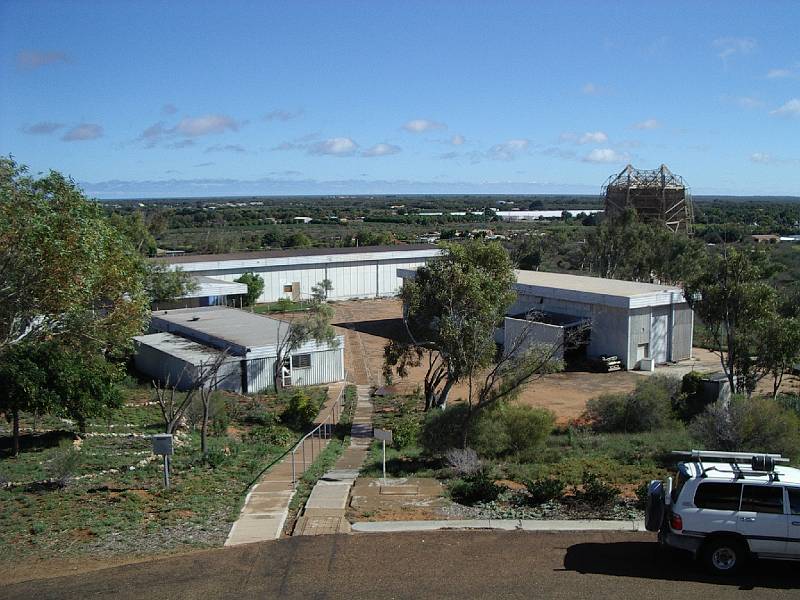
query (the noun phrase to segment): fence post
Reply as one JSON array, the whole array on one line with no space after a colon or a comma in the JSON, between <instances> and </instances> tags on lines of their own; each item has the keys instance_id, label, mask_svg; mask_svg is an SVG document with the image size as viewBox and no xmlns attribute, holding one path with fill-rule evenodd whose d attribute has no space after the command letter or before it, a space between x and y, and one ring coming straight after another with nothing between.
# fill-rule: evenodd
<instances>
[{"instance_id":1,"label":"fence post","mask_svg":"<svg viewBox=\"0 0 800 600\"><path fill-rule=\"evenodd\" d=\"M295 457L296 449L295 447L292 451L292 488L294 489L296 486L296 480L295 461Z\"/></svg>"}]
</instances>

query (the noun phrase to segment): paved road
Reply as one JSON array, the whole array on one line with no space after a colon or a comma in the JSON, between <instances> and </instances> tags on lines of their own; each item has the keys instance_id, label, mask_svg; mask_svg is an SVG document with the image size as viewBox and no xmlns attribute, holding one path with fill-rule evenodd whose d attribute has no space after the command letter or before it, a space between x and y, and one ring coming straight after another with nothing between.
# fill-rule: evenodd
<instances>
[{"instance_id":1,"label":"paved road","mask_svg":"<svg viewBox=\"0 0 800 600\"><path fill-rule=\"evenodd\" d=\"M629 533L559 534L489 531L346 535L302 537L204 552L77 575L17 584L0 589L0 598L152 598L156 599L189 598L299 598L386 598L561 598L565 599L598 598L668 598L712 600L733 598L798 598L800 594L800 571L795 563L763 563L754 566L747 575L730 581L709 577L688 560L662 553L649 535Z\"/></svg>"}]
</instances>

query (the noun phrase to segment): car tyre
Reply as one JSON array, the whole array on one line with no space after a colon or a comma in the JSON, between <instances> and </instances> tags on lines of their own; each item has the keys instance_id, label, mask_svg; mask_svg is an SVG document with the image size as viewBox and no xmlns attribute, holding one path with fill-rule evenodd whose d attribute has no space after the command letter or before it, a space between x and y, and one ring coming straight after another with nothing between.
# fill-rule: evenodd
<instances>
[{"instance_id":1,"label":"car tyre","mask_svg":"<svg viewBox=\"0 0 800 600\"><path fill-rule=\"evenodd\" d=\"M703 548L701 555L701 559L708 570L713 573L719 575L731 575L740 572L749 559L749 552L743 543L735 538L725 537L717 537L708 541Z\"/></svg>"}]
</instances>

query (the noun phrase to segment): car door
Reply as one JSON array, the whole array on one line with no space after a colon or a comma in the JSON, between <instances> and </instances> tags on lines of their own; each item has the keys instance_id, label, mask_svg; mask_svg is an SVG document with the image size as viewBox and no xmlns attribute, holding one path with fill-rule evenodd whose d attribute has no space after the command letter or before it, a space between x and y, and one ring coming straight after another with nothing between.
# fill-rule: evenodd
<instances>
[{"instance_id":1,"label":"car door","mask_svg":"<svg viewBox=\"0 0 800 600\"><path fill-rule=\"evenodd\" d=\"M789 555L800 558L800 487L793 487L787 486L787 490L789 513L787 517L788 523L787 546L786 551Z\"/></svg>"},{"instance_id":2,"label":"car door","mask_svg":"<svg viewBox=\"0 0 800 600\"><path fill-rule=\"evenodd\" d=\"M782 555L786 553L788 528L787 516L784 510L784 495L783 486L779 484L765 484L761 485L745 484L743 488L740 509L737 516L737 531L747 538L751 551L760 554Z\"/></svg>"}]
</instances>

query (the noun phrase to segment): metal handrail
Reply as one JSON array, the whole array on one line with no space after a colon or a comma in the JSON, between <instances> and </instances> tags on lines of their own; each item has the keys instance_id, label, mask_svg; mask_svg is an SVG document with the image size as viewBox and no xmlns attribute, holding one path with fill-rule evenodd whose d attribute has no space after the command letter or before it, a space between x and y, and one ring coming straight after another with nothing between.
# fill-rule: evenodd
<instances>
[{"instance_id":1,"label":"metal handrail","mask_svg":"<svg viewBox=\"0 0 800 600\"><path fill-rule=\"evenodd\" d=\"M301 438L290 451L292 458L291 462L292 466L292 488L295 489L298 478L296 470L296 464L295 460L298 449L301 449L302 462L303 466L301 474L306 471L306 465L314 463L314 440L317 439L317 457L321 451L323 440L327 441L332 438L334 428L341 416L343 405L344 392L348 386L346 380L344 384L326 417L315 427ZM307 464L306 456L305 441L310 438L311 440L311 458ZM330 419L330 427L327 426Z\"/></svg>"}]
</instances>

